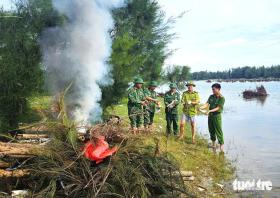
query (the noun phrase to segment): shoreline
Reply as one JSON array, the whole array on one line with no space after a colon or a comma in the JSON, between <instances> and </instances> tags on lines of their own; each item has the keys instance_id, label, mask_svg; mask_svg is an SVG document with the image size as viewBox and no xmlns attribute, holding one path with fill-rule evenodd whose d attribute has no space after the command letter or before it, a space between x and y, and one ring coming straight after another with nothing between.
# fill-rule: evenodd
<instances>
[{"instance_id":1,"label":"shoreline","mask_svg":"<svg viewBox=\"0 0 280 198\"><path fill-rule=\"evenodd\" d=\"M194 80L197 81L206 81L207 83L216 82L232 82L230 83L239 82L279 82L280 80L280 78L258 78L250 79L242 78L239 78L235 79L206 79Z\"/></svg>"},{"instance_id":2,"label":"shoreline","mask_svg":"<svg viewBox=\"0 0 280 198\"><path fill-rule=\"evenodd\" d=\"M176 161L182 172L191 171L194 177L192 181L186 181L187 188L198 197L204 196L211 197L224 197L225 195L232 196L231 180L235 175L235 168L233 164L227 156L218 153L213 153L212 149L207 148L209 140L199 133L196 136L196 144L191 144L191 133L188 125L185 129L185 135L182 140L178 140L172 135L167 138L165 131L165 123L164 110L161 108L161 112L155 115L154 126L150 134L143 134L139 136L147 146L155 146L155 141L158 141L159 149L160 151ZM119 104L107 109L108 114L118 115L125 121L125 126L129 131L129 121L127 117L126 100L124 100Z\"/></svg>"}]
</instances>

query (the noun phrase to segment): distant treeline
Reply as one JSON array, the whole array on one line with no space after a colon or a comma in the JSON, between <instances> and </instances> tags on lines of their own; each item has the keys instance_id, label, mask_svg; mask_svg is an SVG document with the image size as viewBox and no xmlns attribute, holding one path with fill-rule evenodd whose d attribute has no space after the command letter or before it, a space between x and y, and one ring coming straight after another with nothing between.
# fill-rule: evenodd
<instances>
[{"instance_id":1,"label":"distant treeline","mask_svg":"<svg viewBox=\"0 0 280 198\"><path fill-rule=\"evenodd\" d=\"M217 79L238 79L243 78L247 79L262 78L280 78L280 65L276 65L278 66L264 67L265 66L257 67L251 67L247 66L235 68L228 70L224 71L210 72L206 71L194 72L192 74L192 79L195 80Z\"/></svg>"}]
</instances>

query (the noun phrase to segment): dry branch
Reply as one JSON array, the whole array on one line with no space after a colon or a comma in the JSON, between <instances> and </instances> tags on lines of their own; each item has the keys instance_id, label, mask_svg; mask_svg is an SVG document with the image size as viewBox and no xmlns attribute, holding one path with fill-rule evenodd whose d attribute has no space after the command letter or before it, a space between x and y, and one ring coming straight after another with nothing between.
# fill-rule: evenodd
<instances>
[{"instance_id":1,"label":"dry branch","mask_svg":"<svg viewBox=\"0 0 280 198\"><path fill-rule=\"evenodd\" d=\"M15 143L6 143L0 142L0 156L8 156L15 155L19 156L30 155L42 155L44 154L46 149L45 148L44 146L33 144L29 144L23 143L25 144Z\"/></svg>"},{"instance_id":2,"label":"dry branch","mask_svg":"<svg viewBox=\"0 0 280 198\"><path fill-rule=\"evenodd\" d=\"M50 137L46 134L17 134L16 137L18 139L36 139L46 138Z\"/></svg>"},{"instance_id":3,"label":"dry branch","mask_svg":"<svg viewBox=\"0 0 280 198\"><path fill-rule=\"evenodd\" d=\"M15 178L27 176L29 174L28 170L24 169L20 169L12 171L8 171L6 170L0 169L0 178L11 177L17 177Z\"/></svg>"},{"instance_id":4,"label":"dry branch","mask_svg":"<svg viewBox=\"0 0 280 198\"><path fill-rule=\"evenodd\" d=\"M0 168L7 168L11 166L13 164L11 163L10 163L3 161L0 160Z\"/></svg>"}]
</instances>

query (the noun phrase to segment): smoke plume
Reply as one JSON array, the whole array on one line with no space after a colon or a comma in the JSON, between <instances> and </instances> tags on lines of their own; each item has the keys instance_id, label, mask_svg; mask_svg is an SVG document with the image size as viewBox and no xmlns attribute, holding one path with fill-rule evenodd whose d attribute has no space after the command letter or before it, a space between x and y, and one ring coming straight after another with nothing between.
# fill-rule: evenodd
<instances>
[{"instance_id":1,"label":"smoke plume","mask_svg":"<svg viewBox=\"0 0 280 198\"><path fill-rule=\"evenodd\" d=\"M66 88L72 81L73 85L67 98L67 102L72 109L72 116L78 122L87 122L97 121L100 117L102 110L99 104L101 97L100 85L104 85L112 83L112 79L109 78L110 66L105 63L110 55L111 43L109 32L113 24L113 20L111 14L112 9L122 4L121 0L53 0L53 4L56 10L66 17L66 23L61 27L49 28L42 33L41 42L41 47L43 55L43 64L47 73L47 82L51 90L55 93L59 92Z\"/></svg>"}]
</instances>

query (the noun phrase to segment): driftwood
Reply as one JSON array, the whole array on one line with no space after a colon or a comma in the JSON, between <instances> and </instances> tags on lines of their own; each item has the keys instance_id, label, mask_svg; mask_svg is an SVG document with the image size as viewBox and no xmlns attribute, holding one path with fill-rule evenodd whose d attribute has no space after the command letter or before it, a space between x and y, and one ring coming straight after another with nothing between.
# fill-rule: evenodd
<instances>
[{"instance_id":1,"label":"driftwood","mask_svg":"<svg viewBox=\"0 0 280 198\"><path fill-rule=\"evenodd\" d=\"M17 143L6 143L0 142L0 156L16 156L41 155L45 154L45 147L40 145L33 144L29 144L23 143L25 144Z\"/></svg>"}]
</instances>

